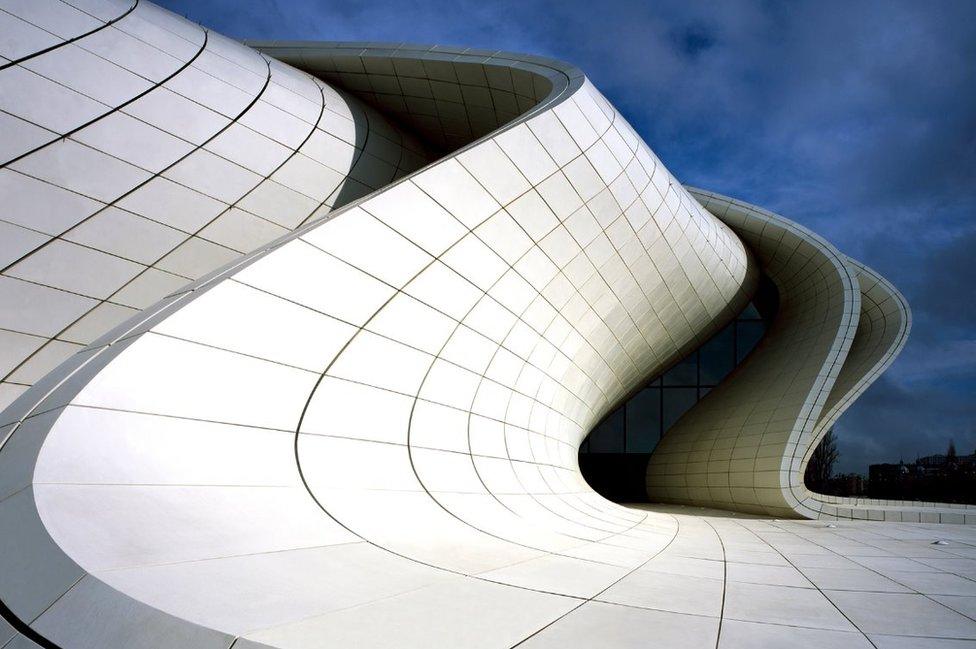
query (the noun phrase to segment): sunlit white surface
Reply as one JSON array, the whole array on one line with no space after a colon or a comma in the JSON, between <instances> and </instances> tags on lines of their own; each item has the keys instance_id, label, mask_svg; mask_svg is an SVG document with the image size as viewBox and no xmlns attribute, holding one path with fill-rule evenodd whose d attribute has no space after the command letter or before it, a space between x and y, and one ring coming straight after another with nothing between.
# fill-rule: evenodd
<instances>
[{"instance_id":1,"label":"sunlit white surface","mask_svg":"<svg viewBox=\"0 0 976 649\"><path fill-rule=\"evenodd\" d=\"M971 611L971 532L962 528L757 520L697 509L622 507L603 500L586 485L577 466L577 448L588 431L640 383L699 346L744 306L770 253L749 226L702 209L580 71L554 60L436 48L279 44L264 49L317 77L145 3L51 1L13 7L25 57L64 38L78 39L0 70L0 105L13 131L0 184L11 196L0 221L11 232L0 247L10 259L0 279L6 399L25 393L0 419L0 597L19 629L0 623L0 647L30 646L32 636L62 647L398 647L623 646L728 647L790 642L882 647L976 637ZM896 345L883 333L903 308L865 310L873 326L845 344L852 362L837 369L837 392L816 398L830 420L879 372ZM778 504L821 429L770 441L749 472ZM780 513L854 517L860 512L801 493L804 504ZM672 486L715 505L714 493L689 483L705 473L685 470ZM884 282L861 268L857 293L883 300ZM853 282L839 294L841 321L855 322ZM932 507L920 516L965 523L972 513ZM436 159L398 124L403 122L444 155ZM800 336L822 333L831 350L838 330L798 328Z\"/></svg>"}]
</instances>

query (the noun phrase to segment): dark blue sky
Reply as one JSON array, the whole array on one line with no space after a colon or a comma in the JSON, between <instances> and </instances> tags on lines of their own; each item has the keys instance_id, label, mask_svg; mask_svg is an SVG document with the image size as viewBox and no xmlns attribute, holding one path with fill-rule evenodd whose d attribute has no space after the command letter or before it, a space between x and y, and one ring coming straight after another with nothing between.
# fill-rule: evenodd
<instances>
[{"instance_id":1,"label":"dark blue sky","mask_svg":"<svg viewBox=\"0 0 976 649\"><path fill-rule=\"evenodd\" d=\"M688 2L591 2L576 0L545 2L453 2L273 0L164 0L161 4L226 35L239 38L313 40L405 41L493 48L547 55L579 65L625 116L681 181L758 203L824 234L844 252L875 268L901 288L913 308L914 330L900 359L839 421L840 470L866 472L866 464L942 452L953 437L961 454L976 450L976 2Z\"/></svg>"}]
</instances>

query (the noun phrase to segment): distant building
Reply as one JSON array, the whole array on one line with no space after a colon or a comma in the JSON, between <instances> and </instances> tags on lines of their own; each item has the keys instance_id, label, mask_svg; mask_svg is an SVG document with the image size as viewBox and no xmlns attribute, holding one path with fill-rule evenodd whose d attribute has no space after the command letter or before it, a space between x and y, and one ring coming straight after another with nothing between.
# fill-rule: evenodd
<instances>
[{"instance_id":1,"label":"distant building","mask_svg":"<svg viewBox=\"0 0 976 649\"><path fill-rule=\"evenodd\" d=\"M916 459L916 464L927 469L932 468L941 468L945 466L947 462L947 456L943 454L937 454L935 455L927 456Z\"/></svg>"},{"instance_id":2,"label":"distant building","mask_svg":"<svg viewBox=\"0 0 976 649\"><path fill-rule=\"evenodd\" d=\"M953 457L948 454L936 454L917 458L914 463L887 463L870 465L867 484L863 491L873 498L908 500L960 502L964 503L976 501L976 454ZM854 495L854 491L842 491L837 494Z\"/></svg>"},{"instance_id":3,"label":"distant building","mask_svg":"<svg viewBox=\"0 0 976 649\"><path fill-rule=\"evenodd\" d=\"M888 463L869 465L869 480L872 485L890 482L896 482L909 475L910 473L909 467L904 464L904 461L897 464Z\"/></svg>"},{"instance_id":4,"label":"distant building","mask_svg":"<svg viewBox=\"0 0 976 649\"><path fill-rule=\"evenodd\" d=\"M968 469L976 467L976 454L951 457L945 454L938 454L917 458L916 465L925 469L926 473L936 472L949 470Z\"/></svg>"},{"instance_id":5,"label":"distant building","mask_svg":"<svg viewBox=\"0 0 976 649\"><path fill-rule=\"evenodd\" d=\"M865 480L862 475L854 473L848 473L831 477L828 484L831 493L835 495L843 495L858 496L865 493Z\"/></svg>"}]
</instances>

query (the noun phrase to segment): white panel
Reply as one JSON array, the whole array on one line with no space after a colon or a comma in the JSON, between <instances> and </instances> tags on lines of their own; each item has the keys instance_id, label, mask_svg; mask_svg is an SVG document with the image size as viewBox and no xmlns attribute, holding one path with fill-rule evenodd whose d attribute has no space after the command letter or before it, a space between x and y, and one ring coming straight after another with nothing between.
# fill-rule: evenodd
<instances>
[{"instance_id":1,"label":"white panel","mask_svg":"<svg viewBox=\"0 0 976 649\"><path fill-rule=\"evenodd\" d=\"M244 269L235 278L244 283L294 301L355 325L361 325L393 294L394 289L315 248L299 239L277 249L275 254L260 260Z\"/></svg>"},{"instance_id":2,"label":"white panel","mask_svg":"<svg viewBox=\"0 0 976 649\"><path fill-rule=\"evenodd\" d=\"M269 175L292 154L292 150L238 123L234 123L205 146L207 149L248 169L263 176Z\"/></svg>"},{"instance_id":3,"label":"white panel","mask_svg":"<svg viewBox=\"0 0 976 649\"><path fill-rule=\"evenodd\" d=\"M474 235L469 234L447 252L442 258L445 263L463 277L483 290L487 290L505 271L507 267L503 260ZM515 245L520 245L516 239Z\"/></svg>"},{"instance_id":4,"label":"white panel","mask_svg":"<svg viewBox=\"0 0 976 649\"><path fill-rule=\"evenodd\" d=\"M325 376L316 388L302 422L301 432L306 433L405 444L407 440L407 421L414 399L387 390L329 376Z\"/></svg>"},{"instance_id":5,"label":"white panel","mask_svg":"<svg viewBox=\"0 0 976 649\"><path fill-rule=\"evenodd\" d=\"M153 86L151 82L103 59L74 44L68 44L24 62L23 66L34 72L108 106L118 105L135 97Z\"/></svg>"},{"instance_id":6,"label":"white panel","mask_svg":"<svg viewBox=\"0 0 976 649\"><path fill-rule=\"evenodd\" d=\"M211 153L206 150L197 150L165 172L165 177L208 196L227 203L235 202L262 180L260 176L240 166Z\"/></svg>"},{"instance_id":7,"label":"white panel","mask_svg":"<svg viewBox=\"0 0 976 649\"><path fill-rule=\"evenodd\" d=\"M3 35L0 45L0 56L12 60L37 52L62 41L54 35L28 22L8 13L0 13L0 31Z\"/></svg>"},{"instance_id":8,"label":"white panel","mask_svg":"<svg viewBox=\"0 0 976 649\"><path fill-rule=\"evenodd\" d=\"M500 134L497 139L498 144L533 186L557 170L556 164L542 145L534 136L527 126L523 124Z\"/></svg>"},{"instance_id":9,"label":"white panel","mask_svg":"<svg viewBox=\"0 0 976 649\"><path fill-rule=\"evenodd\" d=\"M0 71L0 109L55 132L63 134L97 117L107 111L108 107L81 94L18 66L13 66Z\"/></svg>"},{"instance_id":10,"label":"white panel","mask_svg":"<svg viewBox=\"0 0 976 649\"><path fill-rule=\"evenodd\" d=\"M229 248L242 252L250 252L255 249L286 234L288 230L268 221L237 208L231 208L209 224L200 232L199 236Z\"/></svg>"},{"instance_id":11,"label":"white panel","mask_svg":"<svg viewBox=\"0 0 976 649\"><path fill-rule=\"evenodd\" d=\"M11 168L92 198L108 202L116 199L150 177L149 173L129 164L66 138L57 142L28 157L15 162Z\"/></svg>"},{"instance_id":12,"label":"white panel","mask_svg":"<svg viewBox=\"0 0 976 649\"><path fill-rule=\"evenodd\" d=\"M193 145L121 112L115 112L86 127L73 137L79 141L106 153L128 161L148 171L159 172L185 155L193 149Z\"/></svg>"},{"instance_id":13,"label":"white panel","mask_svg":"<svg viewBox=\"0 0 976 649\"><path fill-rule=\"evenodd\" d=\"M475 234L495 253L509 264L514 264L532 245L532 241L508 213L501 210L476 229Z\"/></svg>"},{"instance_id":14,"label":"white panel","mask_svg":"<svg viewBox=\"0 0 976 649\"><path fill-rule=\"evenodd\" d=\"M82 350L83 346L58 340L52 340L24 361L22 365L8 377L11 382L27 384L32 384L38 381L73 355Z\"/></svg>"},{"instance_id":15,"label":"white panel","mask_svg":"<svg viewBox=\"0 0 976 649\"><path fill-rule=\"evenodd\" d=\"M230 262L240 256L237 252L199 238L194 237L188 239L158 262L156 266L159 270L167 271L173 274L192 279L196 279L221 266Z\"/></svg>"},{"instance_id":16,"label":"white panel","mask_svg":"<svg viewBox=\"0 0 976 649\"><path fill-rule=\"evenodd\" d=\"M28 0L4 0L4 10L43 29L66 39L76 37L101 26L102 22L92 15L69 4L61 2L32 2ZM110 13L109 17L116 17L124 10L115 10ZM101 19L107 20L108 16Z\"/></svg>"},{"instance_id":17,"label":"white panel","mask_svg":"<svg viewBox=\"0 0 976 649\"><path fill-rule=\"evenodd\" d=\"M0 218L33 229L53 235L59 234L98 209L101 204L93 200L50 184L13 171L9 169L0 169L0 193L9 198L0 204Z\"/></svg>"},{"instance_id":18,"label":"white panel","mask_svg":"<svg viewBox=\"0 0 976 649\"><path fill-rule=\"evenodd\" d=\"M327 200L334 190L341 185L344 175L329 168L301 154L296 154L284 163L280 169L273 174L272 179L320 202Z\"/></svg>"},{"instance_id":19,"label":"white panel","mask_svg":"<svg viewBox=\"0 0 976 649\"><path fill-rule=\"evenodd\" d=\"M0 299L7 308L0 310L0 328L41 335L52 336L98 303L93 299L7 277L0 277Z\"/></svg>"},{"instance_id":20,"label":"white panel","mask_svg":"<svg viewBox=\"0 0 976 649\"><path fill-rule=\"evenodd\" d=\"M303 235L304 240L346 262L393 286L402 286L432 260L430 256L363 210L357 208L348 211Z\"/></svg>"},{"instance_id":21,"label":"white panel","mask_svg":"<svg viewBox=\"0 0 976 649\"><path fill-rule=\"evenodd\" d=\"M44 344L47 340L43 337L8 331L0 330L0 376L5 376Z\"/></svg>"},{"instance_id":22,"label":"white panel","mask_svg":"<svg viewBox=\"0 0 976 649\"><path fill-rule=\"evenodd\" d=\"M114 207L110 207L98 213L67 233L64 237L70 241L94 248L128 259L145 264L151 264L174 248L187 237L184 233Z\"/></svg>"},{"instance_id":23,"label":"white panel","mask_svg":"<svg viewBox=\"0 0 976 649\"><path fill-rule=\"evenodd\" d=\"M207 299L193 301L155 327L154 331L313 371L322 371L351 337L355 331L354 327L312 310L239 283L230 281L221 283L207 293ZM302 341L317 340L313 347Z\"/></svg>"},{"instance_id":24,"label":"white panel","mask_svg":"<svg viewBox=\"0 0 976 649\"><path fill-rule=\"evenodd\" d=\"M103 302L83 316L60 335L62 339L83 344L89 344L139 312L135 309L107 302Z\"/></svg>"},{"instance_id":25,"label":"white panel","mask_svg":"<svg viewBox=\"0 0 976 649\"><path fill-rule=\"evenodd\" d=\"M214 135L229 122L226 118L163 87L156 89L123 108L123 112L145 121L176 136L199 145Z\"/></svg>"},{"instance_id":26,"label":"white panel","mask_svg":"<svg viewBox=\"0 0 976 649\"><path fill-rule=\"evenodd\" d=\"M188 278L181 277L153 268L148 268L111 297L114 301L123 305L139 309L144 309L166 296L176 291L188 283Z\"/></svg>"},{"instance_id":27,"label":"white panel","mask_svg":"<svg viewBox=\"0 0 976 649\"><path fill-rule=\"evenodd\" d=\"M43 128L7 113L0 112L0 129L4 134L4 138L0 145L0 161L6 163L37 148L57 139L58 135L52 131Z\"/></svg>"},{"instance_id":28,"label":"white panel","mask_svg":"<svg viewBox=\"0 0 976 649\"><path fill-rule=\"evenodd\" d=\"M388 339L363 331L358 334L342 352L329 371L329 375L364 383L370 385L407 394L415 394L433 359L429 355Z\"/></svg>"},{"instance_id":29,"label":"white panel","mask_svg":"<svg viewBox=\"0 0 976 649\"><path fill-rule=\"evenodd\" d=\"M369 330L432 354L437 354L445 344L458 324L456 321L404 293L399 293L366 325Z\"/></svg>"},{"instance_id":30,"label":"white panel","mask_svg":"<svg viewBox=\"0 0 976 649\"><path fill-rule=\"evenodd\" d=\"M529 188L529 183L513 164L493 141L488 141L461 154L458 159L472 174L479 178L484 186L500 204L505 205Z\"/></svg>"},{"instance_id":31,"label":"white panel","mask_svg":"<svg viewBox=\"0 0 976 649\"><path fill-rule=\"evenodd\" d=\"M499 208L499 203L456 161L452 159L440 163L413 179L416 184L469 228L475 227Z\"/></svg>"},{"instance_id":32,"label":"white panel","mask_svg":"<svg viewBox=\"0 0 976 649\"><path fill-rule=\"evenodd\" d=\"M326 493L330 488L353 491L370 490L419 491L421 488L410 466L407 447L402 445L315 435L300 434L298 444L303 471L312 488Z\"/></svg>"},{"instance_id":33,"label":"white panel","mask_svg":"<svg viewBox=\"0 0 976 649\"><path fill-rule=\"evenodd\" d=\"M296 485L298 477L293 466L293 437L287 433L142 414L117 412L73 406L67 409L49 434L42 451L42 470L35 474L35 481L43 483L134 484L257 485L277 486ZM133 454L120 454L118 449L132 449Z\"/></svg>"},{"instance_id":34,"label":"white panel","mask_svg":"<svg viewBox=\"0 0 976 649\"><path fill-rule=\"evenodd\" d=\"M411 182L403 182L362 204L364 209L432 255L437 256L441 254L465 234L466 230L457 220Z\"/></svg>"},{"instance_id":35,"label":"white panel","mask_svg":"<svg viewBox=\"0 0 976 649\"><path fill-rule=\"evenodd\" d=\"M0 267L5 267L34 250L51 238L38 232L0 221Z\"/></svg>"},{"instance_id":36,"label":"white panel","mask_svg":"<svg viewBox=\"0 0 976 649\"><path fill-rule=\"evenodd\" d=\"M483 294L477 287L453 270L436 260L425 269L404 288L405 292L423 302L436 308L456 320L461 320L468 311Z\"/></svg>"},{"instance_id":37,"label":"white panel","mask_svg":"<svg viewBox=\"0 0 976 649\"><path fill-rule=\"evenodd\" d=\"M277 364L152 334L143 337L129 347L105 370L95 377L75 399L76 404L119 408L127 410L171 415L288 430L297 426L297 414L315 382L316 374ZM140 377L141 368L147 363L155 369L151 377ZM136 378L145 388L137 392L127 388Z\"/></svg>"},{"instance_id":38,"label":"white panel","mask_svg":"<svg viewBox=\"0 0 976 649\"><path fill-rule=\"evenodd\" d=\"M192 233L204 226L225 208L225 204L191 189L184 187L162 177L155 177L136 191L128 195L119 202L119 206L156 221L184 231Z\"/></svg>"},{"instance_id":39,"label":"white panel","mask_svg":"<svg viewBox=\"0 0 976 649\"><path fill-rule=\"evenodd\" d=\"M468 432L469 413L464 409L453 408L419 399L415 404L410 422L410 443L413 448L424 447L465 453L469 453ZM465 460L470 462L470 458L464 457Z\"/></svg>"}]
</instances>

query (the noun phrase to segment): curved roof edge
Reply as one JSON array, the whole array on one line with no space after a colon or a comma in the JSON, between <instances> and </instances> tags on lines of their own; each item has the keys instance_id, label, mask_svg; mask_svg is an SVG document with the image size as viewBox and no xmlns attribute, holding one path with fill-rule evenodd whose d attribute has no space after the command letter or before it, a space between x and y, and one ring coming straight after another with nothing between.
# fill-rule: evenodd
<instances>
[{"instance_id":1,"label":"curved roof edge","mask_svg":"<svg viewBox=\"0 0 976 649\"><path fill-rule=\"evenodd\" d=\"M667 501L739 509L778 516L961 523L976 507L955 504L834 497L811 492L803 483L804 470L814 449L847 408L891 365L906 343L911 326L911 311L903 295L882 275L843 254L819 235L770 211L714 192L688 187L690 193L741 236L780 291L780 311L759 347L735 372L682 419L659 446L648 466L648 492ZM679 478L679 466L686 474Z\"/></svg>"},{"instance_id":2,"label":"curved roof edge","mask_svg":"<svg viewBox=\"0 0 976 649\"><path fill-rule=\"evenodd\" d=\"M586 77L580 69L565 62L540 56L484 49L401 43L354 43L306 41L243 41L246 45L349 91L423 135L426 141L437 144L444 154L460 152L489 134L498 135L542 111L555 106L584 84ZM464 115L442 110L443 102L461 104ZM439 87L438 83L459 83L461 94Z\"/></svg>"}]
</instances>

